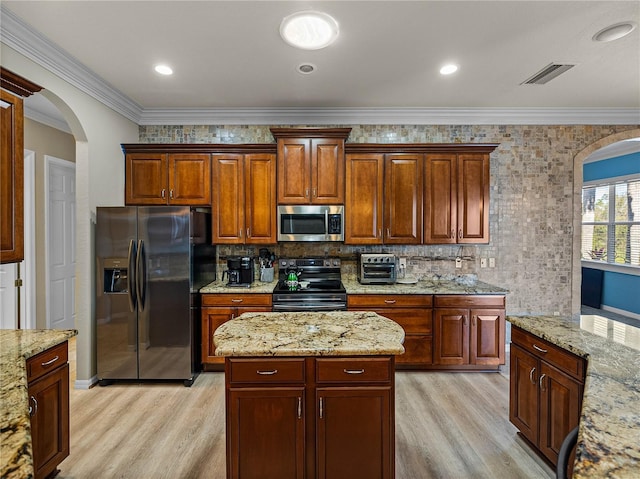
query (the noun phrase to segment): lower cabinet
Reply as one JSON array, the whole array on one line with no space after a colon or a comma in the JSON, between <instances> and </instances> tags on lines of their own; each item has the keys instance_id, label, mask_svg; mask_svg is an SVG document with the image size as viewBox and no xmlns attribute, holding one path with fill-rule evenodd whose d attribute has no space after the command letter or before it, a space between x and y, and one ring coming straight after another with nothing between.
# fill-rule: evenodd
<instances>
[{"instance_id":1,"label":"lower cabinet","mask_svg":"<svg viewBox=\"0 0 640 479\"><path fill-rule=\"evenodd\" d=\"M391 479L395 473L394 357L326 358L228 358L226 364L227 455L227 478L294 479Z\"/></svg>"},{"instance_id":2,"label":"lower cabinet","mask_svg":"<svg viewBox=\"0 0 640 479\"><path fill-rule=\"evenodd\" d=\"M451 368L470 369L496 369L505 362L505 297L500 295L435 295L434 300L434 365Z\"/></svg>"},{"instance_id":3,"label":"lower cabinet","mask_svg":"<svg viewBox=\"0 0 640 479\"><path fill-rule=\"evenodd\" d=\"M522 436L555 467L557 463L559 450L565 437L579 423L586 365L585 360L514 326L512 332L510 375L510 404L509 419L519 429Z\"/></svg>"},{"instance_id":4,"label":"lower cabinet","mask_svg":"<svg viewBox=\"0 0 640 479\"><path fill-rule=\"evenodd\" d=\"M69 384L68 345L66 341L27 360L27 375L32 444L34 472L34 478L39 479L49 476L69 454Z\"/></svg>"},{"instance_id":5,"label":"lower cabinet","mask_svg":"<svg viewBox=\"0 0 640 479\"><path fill-rule=\"evenodd\" d=\"M357 311L372 311L393 320L402 326L405 331L405 338L404 343L405 353L396 357L395 361L397 369L422 368L433 363L432 347L433 343L432 332L432 311L433 295L367 295L362 295L348 295L348 310Z\"/></svg>"},{"instance_id":6,"label":"lower cabinet","mask_svg":"<svg viewBox=\"0 0 640 479\"><path fill-rule=\"evenodd\" d=\"M220 325L246 312L268 312L272 310L272 294L240 293L223 293L219 294L201 294L201 354L202 366L205 371L222 370L224 366L224 357L215 356L215 347L213 343L213 333Z\"/></svg>"}]
</instances>

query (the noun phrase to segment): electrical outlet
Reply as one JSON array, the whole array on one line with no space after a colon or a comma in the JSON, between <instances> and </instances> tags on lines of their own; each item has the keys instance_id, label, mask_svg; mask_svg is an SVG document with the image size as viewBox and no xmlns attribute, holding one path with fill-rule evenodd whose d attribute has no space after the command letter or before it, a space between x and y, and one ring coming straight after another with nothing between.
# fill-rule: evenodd
<instances>
[{"instance_id":1,"label":"electrical outlet","mask_svg":"<svg viewBox=\"0 0 640 479\"><path fill-rule=\"evenodd\" d=\"M493 257L489 258L489 266L490 268L494 268L495 266L495 259L496 258Z\"/></svg>"},{"instance_id":2,"label":"electrical outlet","mask_svg":"<svg viewBox=\"0 0 640 479\"><path fill-rule=\"evenodd\" d=\"M481 268L486 268L487 266L487 259L485 258L481 258L480 265Z\"/></svg>"},{"instance_id":3,"label":"electrical outlet","mask_svg":"<svg viewBox=\"0 0 640 479\"><path fill-rule=\"evenodd\" d=\"M460 269L461 267L462 269L462 259L461 257L457 257L456 260L456 268Z\"/></svg>"},{"instance_id":4,"label":"electrical outlet","mask_svg":"<svg viewBox=\"0 0 640 479\"><path fill-rule=\"evenodd\" d=\"M407 264L407 258L405 257L400 257L398 260L398 267L401 269L406 268Z\"/></svg>"}]
</instances>

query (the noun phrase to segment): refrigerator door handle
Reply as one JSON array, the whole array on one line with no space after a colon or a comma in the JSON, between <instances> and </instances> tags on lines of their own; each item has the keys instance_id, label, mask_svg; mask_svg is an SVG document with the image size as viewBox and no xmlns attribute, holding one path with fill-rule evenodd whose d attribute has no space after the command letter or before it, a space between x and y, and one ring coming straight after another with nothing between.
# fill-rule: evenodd
<instances>
[{"instance_id":1,"label":"refrigerator door handle","mask_svg":"<svg viewBox=\"0 0 640 479\"><path fill-rule=\"evenodd\" d=\"M144 309L145 305L146 283L146 264L144 248L144 240L138 240L138 246L136 264L137 297L138 309L141 313Z\"/></svg>"},{"instance_id":2,"label":"refrigerator door handle","mask_svg":"<svg viewBox=\"0 0 640 479\"><path fill-rule=\"evenodd\" d=\"M134 261L135 261L136 251L135 240L131 239L129 243L128 256L128 269L127 286L129 306L130 312L134 312L136 308L137 295L136 294L136 277L135 273L136 267Z\"/></svg>"}]
</instances>

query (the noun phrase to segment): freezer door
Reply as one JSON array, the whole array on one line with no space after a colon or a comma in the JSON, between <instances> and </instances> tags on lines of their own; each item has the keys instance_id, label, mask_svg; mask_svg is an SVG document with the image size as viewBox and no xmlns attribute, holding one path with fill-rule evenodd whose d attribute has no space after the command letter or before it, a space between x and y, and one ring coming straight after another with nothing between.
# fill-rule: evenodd
<instances>
[{"instance_id":1,"label":"freezer door","mask_svg":"<svg viewBox=\"0 0 640 479\"><path fill-rule=\"evenodd\" d=\"M138 294L138 362L140 379L188 379L192 377L191 340L193 327L190 312L190 207L168 207L138 207L138 268L137 272Z\"/></svg>"},{"instance_id":2,"label":"freezer door","mask_svg":"<svg viewBox=\"0 0 640 479\"><path fill-rule=\"evenodd\" d=\"M97 369L98 379L134 379L138 378L137 355L137 321L135 287L135 278L136 234L137 224L135 207L120 207L108 208L98 207L97 212L97 220L95 234L96 268L96 303Z\"/></svg>"}]
</instances>

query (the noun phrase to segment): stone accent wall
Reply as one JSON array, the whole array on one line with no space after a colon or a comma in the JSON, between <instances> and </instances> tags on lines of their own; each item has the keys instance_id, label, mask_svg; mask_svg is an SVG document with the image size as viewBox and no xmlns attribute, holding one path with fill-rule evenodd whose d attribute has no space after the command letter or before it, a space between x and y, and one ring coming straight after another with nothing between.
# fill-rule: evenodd
<instances>
[{"instance_id":1,"label":"stone accent wall","mask_svg":"<svg viewBox=\"0 0 640 479\"><path fill-rule=\"evenodd\" d=\"M335 255L343 258L347 275L355 272L355 256L358 251L385 251L409 258L408 273L418 276L440 274L476 274L480 280L508 289L507 314L577 314L572 309L572 289L580 280L580 274L573 267L573 231L574 201L581 201L574 193L574 158L586 148L608 136L635 129L639 125L534 125L352 125L352 132L347 141L354 143L496 143L500 145L491 155L490 243L486 245L458 246L399 246L359 247L333 243L280 244L272 248L279 256L312 255ZM139 126L139 141L146 143L274 143L268 126L182 126ZM257 247L219 246L219 257L257 252ZM480 268L480 258L496 258L496 268ZM455 256L463 256L463 269L455 269ZM582 167L575 173L581 175Z\"/></svg>"}]
</instances>

